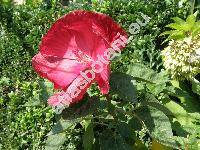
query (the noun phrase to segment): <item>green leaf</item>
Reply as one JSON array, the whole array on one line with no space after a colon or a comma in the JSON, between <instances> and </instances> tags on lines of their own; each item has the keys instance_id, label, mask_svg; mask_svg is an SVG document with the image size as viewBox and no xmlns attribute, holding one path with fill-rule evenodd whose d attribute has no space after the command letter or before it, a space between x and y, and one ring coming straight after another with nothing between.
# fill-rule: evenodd
<instances>
[{"instance_id":1,"label":"green leaf","mask_svg":"<svg viewBox=\"0 0 200 150\"><path fill-rule=\"evenodd\" d=\"M74 119L75 119L83 117L93 113L99 106L99 100L100 102L99 98L95 97L91 97L87 96L86 98L85 96L85 99L78 103L63 110L62 113L62 117L65 119L69 119L67 120Z\"/></svg>"},{"instance_id":2,"label":"green leaf","mask_svg":"<svg viewBox=\"0 0 200 150\"><path fill-rule=\"evenodd\" d=\"M133 116L129 121L128 124L133 130L138 130L138 131L142 129L142 126L140 122L137 118Z\"/></svg>"},{"instance_id":3,"label":"green leaf","mask_svg":"<svg viewBox=\"0 0 200 150\"><path fill-rule=\"evenodd\" d=\"M83 142L84 150L92 150L92 147L94 142L94 138L93 123L92 124L91 120L88 120L86 121L85 122L85 132L83 136Z\"/></svg>"},{"instance_id":4,"label":"green leaf","mask_svg":"<svg viewBox=\"0 0 200 150\"><path fill-rule=\"evenodd\" d=\"M197 35L198 32L199 34L198 23L196 21L196 17L197 13L191 15L189 15L186 20L187 21L182 20L181 18L177 17L171 18L173 19L175 23L168 24L166 27L168 27L174 30L167 31L161 34L161 35L165 35L167 34L170 36L162 43L166 43L164 42L174 39L172 40L177 40L182 39L188 36L191 36L192 34L193 37Z\"/></svg>"},{"instance_id":5,"label":"green leaf","mask_svg":"<svg viewBox=\"0 0 200 150\"><path fill-rule=\"evenodd\" d=\"M171 19L174 20L176 24L182 25L182 24L186 22L182 19L178 17L174 17L174 18Z\"/></svg>"},{"instance_id":6,"label":"green leaf","mask_svg":"<svg viewBox=\"0 0 200 150\"><path fill-rule=\"evenodd\" d=\"M77 122L81 122L80 121L79 119L70 120L66 120L60 119L48 134L49 135L57 134L65 131L68 129L72 128L75 124L76 125Z\"/></svg>"},{"instance_id":7,"label":"green leaf","mask_svg":"<svg viewBox=\"0 0 200 150\"><path fill-rule=\"evenodd\" d=\"M135 112L138 117L139 118L143 121L150 133L151 137L155 139L161 143L165 145L170 146L176 147L177 146L173 139L173 135L172 131L171 124L168 117L161 111L153 107L149 106L145 106L141 107Z\"/></svg>"},{"instance_id":8,"label":"green leaf","mask_svg":"<svg viewBox=\"0 0 200 150\"><path fill-rule=\"evenodd\" d=\"M189 15L186 20L186 23L190 25L191 26L193 26L194 25L196 20L196 17L193 13L192 15Z\"/></svg>"},{"instance_id":9,"label":"green leaf","mask_svg":"<svg viewBox=\"0 0 200 150\"><path fill-rule=\"evenodd\" d=\"M159 73L158 73L142 64L134 63L136 64L133 64L129 65L129 70L128 68L127 74L131 75L132 76L138 81L143 81L147 83L147 87L150 91L156 95L162 92L166 87L166 82L168 82L169 81L167 72L163 71Z\"/></svg>"},{"instance_id":10,"label":"green leaf","mask_svg":"<svg viewBox=\"0 0 200 150\"><path fill-rule=\"evenodd\" d=\"M146 150L147 148L145 146L136 135L135 132L136 131L134 125L134 123L137 127L138 126L142 124L138 121L138 119L134 118L136 119L131 119L131 120L128 124L125 122L118 122L116 126L117 132L118 132L120 137L129 145L127 148L135 149L140 150ZM141 130L143 128L141 127L137 130ZM130 146L132 147L129 147Z\"/></svg>"},{"instance_id":11,"label":"green leaf","mask_svg":"<svg viewBox=\"0 0 200 150\"><path fill-rule=\"evenodd\" d=\"M169 35L175 32L177 30L173 30L169 31L166 31L160 34L159 36L168 35Z\"/></svg>"},{"instance_id":12,"label":"green leaf","mask_svg":"<svg viewBox=\"0 0 200 150\"><path fill-rule=\"evenodd\" d=\"M193 23L192 25L187 23L185 23L181 25L180 30L185 31L183 32L187 32L191 30L193 26Z\"/></svg>"},{"instance_id":13,"label":"green leaf","mask_svg":"<svg viewBox=\"0 0 200 150\"><path fill-rule=\"evenodd\" d=\"M122 150L132 150L132 147L126 143L126 140L121 136L119 135L115 137L115 141L117 149Z\"/></svg>"},{"instance_id":14,"label":"green leaf","mask_svg":"<svg viewBox=\"0 0 200 150\"><path fill-rule=\"evenodd\" d=\"M75 120L64 120L61 118L52 129L47 135L48 135L48 137L46 141L46 145L45 150L54 150L59 149L59 146L62 146L66 140L65 133L68 129L73 129L71 128L75 126L77 122L79 122L81 121L77 119Z\"/></svg>"},{"instance_id":15,"label":"green leaf","mask_svg":"<svg viewBox=\"0 0 200 150\"><path fill-rule=\"evenodd\" d=\"M116 128L120 135L124 138L133 138L134 134L133 136L132 131L129 125L124 122L121 122L117 123L117 124Z\"/></svg>"},{"instance_id":16,"label":"green leaf","mask_svg":"<svg viewBox=\"0 0 200 150\"><path fill-rule=\"evenodd\" d=\"M156 72L153 71L153 70L142 64L136 63L129 65L128 68L127 74L133 76L135 78L140 80L141 78L141 81L150 82L148 83L153 83L155 82Z\"/></svg>"},{"instance_id":17,"label":"green leaf","mask_svg":"<svg viewBox=\"0 0 200 150\"><path fill-rule=\"evenodd\" d=\"M112 73L111 76L110 82L111 90L115 93L119 95L119 97L125 100L131 101L132 102L136 101L136 90L134 84L134 80L132 76L122 73Z\"/></svg>"},{"instance_id":18,"label":"green leaf","mask_svg":"<svg viewBox=\"0 0 200 150\"><path fill-rule=\"evenodd\" d=\"M178 81L174 80L171 81L171 82L174 87L175 87L174 90L175 90L174 93L170 93L174 95L172 96L175 96L180 99L181 103L185 105L189 110L190 108L190 111L195 112L199 112L200 110L200 105L196 98L191 96L187 91L188 87L185 87L185 85Z\"/></svg>"},{"instance_id":19,"label":"green leaf","mask_svg":"<svg viewBox=\"0 0 200 150\"><path fill-rule=\"evenodd\" d=\"M179 149L183 149L186 150L184 149L193 150L199 150L200 148L200 144L199 146L200 142L199 139L196 138L196 134L194 134L189 136L188 137L188 134L186 138L180 136L176 136L175 139L176 142L180 145Z\"/></svg>"},{"instance_id":20,"label":"green leaf","mask_svg":"<svg viewBox=\"0 0 200 150\"><path fill-rule=\"evenodd\" d=\"M199 95L200 95L200 82L194 78L193 78L191 82L192 82L192 88L193 92Z\"/></svg>"},{"instance_id":21,"label":"green leaf","mask_svg":"<svg viewBox=\"0 0 200 150\"><path fill-rule=\"evenodd\" d=\"M166 102L165 106L173 113L176 118L177 119L173 121L177 121L180 125L179 129L178 127L174 128L179 130L176 132L178 132L182 134L182 130L184 130L192 134L193 134L199 130L199 126L198 125L200 122L200 105L197 99L198 98L193 97L185 90L189 89L187 87L183 87L186 85L179 83L181 82L176 81L172 80L174 81L171 81L172 85L176 88L173 89L175 90L173 94L172 92L171 95L175 96L179 99L181 103L177 103L170 100L170 99ZM181 129L182 128L184 129Z\"/></svg>"},{"instance_id":22,"label":"green leaf","mask_svg":"<svg viewBox=\"0 0 200 150\"><path fill-rule=\"evenodd\" d=\"M44 104L44 103L40 101L39 96L40 95L36 96L24 104L23 106L29 107L32 106L39 106L43 104Z\"/></svg>"},{"instance_id":23,"label":"green leaf","mask_svg":"<svg viewBox=\"0 0 200 150\"><path fill-rule=\"evenodd\" d=\"M180 30L181 26L180 25L175 23L170 23L172 24L167 24L169 25L165 26L173 29Z\"/></svg>"},{"instance_id":24,"label":"green leaf","mask_svg":"<svg viewBox=\"0 0 200 150\"><path fill-rule=\"evenodd\" d=\"M168 38L162 43L164 43L168 41L173 39L174 40L182 39L186 36L185 35L184 31L176 30L170 30L172 31L167 31L163 33L164 34L162 35L169 34Z\"/></svg>"},{"instance_id":25,"label":"green leaf","mask_svg":"<svg viewBox=\"0 0 200 150\"><path fill-rule=\"evenodd\" d=\"M46 143L45 150L58 150L60 146L62 146L66 140L66 136L65 133L58 133L60 134L56 134L48 136L47 141L46 139Z\"/></svg>"},{"instance_id":26,"label":"green leaf","mask_svg":"<svg viewBox=\"0 0 200 150\"><path fill-rule=\"evenodd\" d=\"M200 129L199 128L197 124L196 126L196 122L198 122L198 119L195 119L200 115L189 111L192 111L188 109L182 105L175 102L169 99L164 105L170 110L175 118L173 118L174 126L174 130L180 135L184 135L186 136L188 132L192 134L193 134ZM180 124L177 124L178 123Z\"/></svg>"},{"instance_id":27,"label":"green leaf","mask_svg":"<svg viewBox=\"0 0 200 150\"><path fill-rule=\"evenodd\" d=\"M193 37L197 36L200 32L200 21L197 21L193 27L192 30L192 35Z\"/></svg>"},{"instance_id":28,"label":"green leaf","mask_svg":"<svg viewBox=\"0 0 200 150\"><path fill-rule=\"evenodd\" d=\"M185 33L182 31L174 31L173 33L172 31L172 35L171 33L167 39L168 40L173 40L171 39L175 40L182 39L185 37Z\"/></svg>"},{"instance_id":29,"label":"green leaf","mask_svg":"<svg viewBox=\"0 0 200 150\"><path fill-rule=\"evenodd\" d=\"M99 134L98 138L96 139L95 146L95 150L131 150L133 149L130 145L126 143L126 141L122 136L118 134L114 134L114 133L110 131L112 130L104 130L104 132Z\"/></svg>"}]
</instances>

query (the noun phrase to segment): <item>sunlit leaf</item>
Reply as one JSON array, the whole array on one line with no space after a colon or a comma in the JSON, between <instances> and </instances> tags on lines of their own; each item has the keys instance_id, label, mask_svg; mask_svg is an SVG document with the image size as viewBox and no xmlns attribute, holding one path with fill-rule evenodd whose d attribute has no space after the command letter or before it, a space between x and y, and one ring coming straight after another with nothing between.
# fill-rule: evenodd
<instances>
[{"instance_id":1,"label":"sunlit leaf","mask_svg":"<svg viewBox=\"0 0 200 150\"><path fill-rule=\"evenodd\" d=\"M56 134L48 136L46 143L45 150L58 150L60 146L62 146L66 140L66 136L65 133L58 133L60 134Z\"/></svg>"},{"instance_id":2,"label":"sunlit leaf","mask_svg":"<svg viewBox=\"0 0 200 150\"><path fill-rule=\"evenodd\" d=\"M177 146L173 139L173 136L171 124L168 117L161 111L153 107L149 106L143 106L135 112L138 117L143 121L149 131L151 136L161 143L166 145L169 146L175 147Z\"/></svg>"}]
</instances>

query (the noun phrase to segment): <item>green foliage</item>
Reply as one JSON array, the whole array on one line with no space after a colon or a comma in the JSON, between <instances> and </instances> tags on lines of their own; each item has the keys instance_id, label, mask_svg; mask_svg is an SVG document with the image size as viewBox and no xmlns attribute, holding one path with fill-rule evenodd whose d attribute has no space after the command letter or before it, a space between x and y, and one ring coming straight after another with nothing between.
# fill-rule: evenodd
<instances>
[{"instance_id":1,"label":"green foliage","mask_svg":"<svg viewBox=\"0 0 200 150\"><path fill-rule=\"evenodd\" d=\"M153 70L149 68L144 65L135 63L136 64L133 64L129 65L129 70L128 68L127 74L131 75L132 76L137 80L139 81L143 81L147 83L146 86L150 91L156 95L157 95L163 91L166 87L166 82L168 82L168 74L164 71L160 71L162 72L158 73ZM139 71L136 71L137 70Z\"/></svg>"},{"instance_id":2,"label":"green foliage","mask_svg":"<svg viewBox=\"0 0 200 150\"><path fill-rule=\"evenodd\" d=\"M184 39L186 37L190 37L190 36L194 37L198 35L200 32L200 21L196 21L197 13L199 12L197 12L193 14L188 16L185 22L182 18L176 17L172 18L174 22L175 23L168 24L166 27L173 29L173 30L163 32L161 35L169 35L167 39L166 38L166 42L168 40L173 40L171 39L175 40Z\"/></svg>"},{"instance_id":3,"label":"green foliage","mask_svg":"<svg viewBox=\"0 0 200 150\"><path fill-rule=\"evenodd\" d=\"M137 149L151 147L151 139L158 141L157 146L174 148L176 149L180 147L198 147L198 145L191 143L199 142L198 135L199 127L197 122L199 122L199 111L198 102L183 89L175 84L172 84L167 74L163 71L159 73L141 64L130 64L127 74L119 73L113 73L111 77L111 88L118 96L106 96L106 98L101 98L99 103L93 113L88 115L75 115L74 119L79 118L82 126L85 126L85 132L83 138L83 145L85 149L115 149L120 147L120 149L132 149L133 147ZM135 96L131 88L134 84L136 86L138 93L137 102L131 101L129 95L131 93ZM82 109L82 113L87 111L90 106L90 101L86 101L77 107ZM79 114L79 111L71 108L75 107L73 106L66 109L63 113L63 117L67 115L66 111L72 110L71 114ZM176 96L181 101L178 103L173 100L169 100L169 96ZM183 142L187 140L188 137L189 139L184 145ZM120 84L122 80L126 84ZM68 129L64 128L67 133L69 132ZM68 127L70 123L69 123L64 126ZM155 147L155 143L152 143L152 146ZM69 116L66 120L70 121ZM154 85L162 85L161 87ZM126 92L128 96L124 96ZM128 86L131 89L127 89ZM84 105L89 107L83 107ZM108 105L103 107L102 105ZM113 147L110 147L111 143Z\"/></svg>"},{"instance_id":4,"label":"green foliage","mask_svg":"<svg viewBox=\"0 0 200 150\"><path fill-rule=\"evenodd\" d=\"M1 66L0 70L1 82L0 95L1 105L0 103L1 117L0 125L1 127L0 142L2 145L2 149L37 149L43 147L45 143L44 140L46 136L53 124L54 116L52 110L45 105L49 95L52 94L52 87L47 88L46 82L36 79L36 75L32 69L31 60L34 55L38 50L38 46L40 42L42 34L44 34L53 22L59 17L55 10L46 10L41 6L33 8L27 5L25 6L13 6L12 3L7 2L3 3L0 2L0 34L1 38L0 45L0 66ZM61 15L63 11L59 11Z\"/></svg>"},{"instance_id":5,"label":"green foliage","mask_svg":"<svg viewBox=\"0 0 200 150\"><path fill-rule=\"evenodd\" d=\"M162 43L163 39L159 36L167 24L171 23L170 18L175 17L185 18L189 7L186 3L182 8L177 7L178 1L164 1L146 0L122 1L118 0L114 1L86 1L70 2L67 7L62 7L60 2L54 1L31 1L27 0L26 5L17 6L12 4L11 1L0 1L0 33L1 37L0 46L0 77L0 108L1 112L0 119L0 149L7 149L98 149L104 150L111 149L129 150L134 149L143 150L155 147L185 148L198 149L199 137L199 103L198 99L199 87L197 82L192 82L192 85L185 85L190 88L186 90L184 88L173 85L167 73L163 70L160 51L163 47ZM140 11L151 18L149 23L145 26L141 28L140 32L135 36L128 46L124 49L120 58L115 60L112 66L112 73L110 81L111 91L108 95L102 96L94 85L81 102L67 108L58 116L47 106L46 101L49 96L53 94L53 86L50 82L40 79L38 79L31 66L31 58L37 53L41 38L58 18L63 15L74 9L84 9L96 11L108 14L117 22L123 26L127 31L130 24L141 18ZM194 21L190 17L186 22ZM176 22L181 21L180 19L176 18Z\"/></svg>"},{"instance_id":6,"label":"green foliage","mask_svg":"<svg viewBox=\"0 0 200 150\"><path fill-rule=\"evenodd\" d=\"M161 111L157 109L150 106L146 107L142 107L135 112L138 117L138 118L142 120L149 131L152 138L155 139L161 143L165 144L172 147L177 148L176 144L173 138L173 136L171 124L168 117Z\"/></svg>"},{"instance_id":7,"label":"green foliage","mask_svg":"<svg viewBox=\"0 0 200 150\"><path fill-rule=\"evenodd\" d=\"M118 96L122 99L125 99L126 101L126 99L132 102L136 101L136 90L134 86L134 81L132 77L126 74L121 73L117 72L119 73L113 73L111 76L110 83L111 83L110 87L111 85L111 91L112 91L116 93L120 95ZM119 82L114 82L117 81Z\"/></svg>"},{"instance_id":8,"label":"green foliage","mask_svg":"<svg viewBox=\"0 0 200 150\"><path fill-rule=\"evenodd\" d=\"M83 138L83 145L85 150L91 150L94 142L94 138L93 123L90 121L92 120L88 120L84 122L85 126L85 132Z\"/></svg>"},{"instance_id":9,"label":"green foliage","mask_svg":"<svg viewBox=\"0 0 200 150\"><path fill-rule=\"evenodd\" d=\"M65 133L57 133L59 134L50 135L47 140L46 142L46 146L45 149L48 150L57 150L61 147L59 146L62 146L66 140L66 136Z\"/></svg>"},{"instance_id":10,"label":"green foliage","mask_svg":"<svg viewBox=\"0 0 200 150\"><path fill-rule=\"evenodd\" d=\"M0 124L1 122L1 141L3 148L7 149L20 148L25 149L23 148L32 147L30 148L40 147L44 144L43 140L53 124L53 113L50 108L43 104L37 107L33 106L26 107L27 101L37 100L40 94L41 96L41 88L37 82L21 82L17 81L14 85L17 87L13 91L9 91L13 83L10 79L3 77L1 81L1 93L0 98L1 96L2 102L0 108L2 113L1 118Z\"/></svg>"},{"instance_id":11,"label":"green foliage","mask_svg":"<svg viewBox=\"0 0 200 150\"><path fill-rule=\"evenodd\" d=\"M197 79L193 78L191 82L192 82L192 88L193 92L199 95L200 95L200 83Z\"/></svg>"}]
</instances>

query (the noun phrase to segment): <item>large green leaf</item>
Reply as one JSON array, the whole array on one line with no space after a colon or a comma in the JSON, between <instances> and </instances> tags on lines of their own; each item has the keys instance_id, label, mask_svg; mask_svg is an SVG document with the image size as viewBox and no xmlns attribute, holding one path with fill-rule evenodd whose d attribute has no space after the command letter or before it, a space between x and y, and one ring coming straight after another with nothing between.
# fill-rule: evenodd
<instances>
[{"instance_id":1,"label":"large green leaf","mask_svg":"<svg viewBox=\"0 0 200 150\"><path fill-rule=\"evenodd\" d=\"M169 100L169 101L165 103L165 105L173 114L175 118L174 117L173 121L175 124L175 128L174 128L177 132L179 135L183 135L187 134L187 132L192 134L196 132L199 128L197 124L195 123L199 121L200 120L196 119L199 115L197 112L196 114L191 112L190 114L190 110L185 109L185 107L171 100ZM177 122L178 124L179 122L180 126L176 126L178 125ZM186 133L182 133L184 132L184 129Z\"/></svg>"},{"instance_id":2,"label":"large green leaf","mask_svg":"<svg viewBox=\"0 0 200 150\"><path fill-rule=\"evenodd\" d=\"M48 136L47 141L46 139L46 143L45 150L58 150L60 146L62 146L66 140L66 136L65 133L58 133L60 134L56 134Z\"/></svg>"},{"instance_id":3,"label":"large green leaf","mask_svg":"<svg viewBox=\"0 0 200 150\"><path fill-rule=\"evenodd\" d=\"M62 115L63 118L66 119L70 120L71 119L75 119L83 117L93 113L99 106L99 98L95 97L91 97L87 96L89 97L85 97L85 99L78 103L63 110Z\"/></svg>"},{"instance_id":4,"label":"large green leaf","mask_svg":"<svg viewBox=\"0 0 200 150\"><path fill-rule=\"evenodd\" d=\"M175 147L177 146L175 142L174 142L171 124L168 117L161 111L153 107L149 106L142 106L135 112L139 119L144 122L144 123L149 131L150 134L152 138L156 139L159 142L168 146L172 146Z\"/></svg>"},{"instance_id":5,"label":"large green leaf","mask_svg":"<svg viewBox=\"0 0 200 150\"><path fill-rule=\"evenodd\" d=\"M76 124L77 122L81 122L80 121L79 119L73 120L64 120L61 118L52 129L48 134L48 137L46 141L46 145L45 149L48 150L54 150L59 149L59 147L63 145L66 140L66 138L65 134L68 129L72 129Z\"/></svg>"},{"instance_id":6,"label":"large green leaf","mask_svg":"<svg viewBox=\"0 0 200 150\"><path fill-rule=\"evenodd\" d=\"M98 138L96 139L95 146L95 150L131 150L133 149L130 145L126 143L126 141L120 134L116 134L114 133L110 130L104 130L104 132L99 134Z\"/></svg>"},{"instance_id":7,"label":"large green leaf","mask_svg":"<svg viewBox=\"0 0 200 150\"><path fill-rule=\"evenodd\" d=\"M133 64L129 65L129 70L128 68L127 74L128 74L134 77L135 80L145 82L147 83L147 87L150 91L156 95L163 91L166 87L166 82L169 82L168 75L165 71L158 73L152 69L151 69L146 66L142 64L134 63L136 64Z\"/></svg>"},{"instance_id":8,"label":"large green leaf","mask_svg":"<svg viewBox=\"0 0 200 150\"><path fill-rule=\"evenodd\" d=\"M122 73L112 73L111 76L110 82L111 90L117 94L119 95L119 97L125 100L128 100L132 102L136 101L136 90L134 84L134 80L132 76Z\"/></svg>"},{"instance_id":9,"label":"large green leaf","mask_svg":"<svg viewBox=\"0 0 200 150\"><path fill-rule=\"evenodd\" d=\"M128 124L124 122L118 122L116 126L116 128L120 135L124 138L129 138L133 140L134 140L135 136L133 133L133 131L130 125L131 124Z\"/></svg>"},{"instance_id":10,"label":"large green leaf","mask_svg":"<svg viewBox=\"0 0 200 150\"><path fill-rule=\"evenodd\" d=\"M127 145L127 149L133 149L142 150L146 150L147 148L147 146L146 148L143 142L142 144L142 141L136 136L135 131L138 130L138 131L142 129L142 126L141 128L138 126L142 124L137 120L139 119L131 119L128 124L125 122L118 122L116 125L117 132L119 133L119 137L123 140L121 141L125 141L127 142L123 145ZM138 128L134 125L136 125L136 123L139 128Z\"/></svg>"},{"instance_id":11,"label":"large green leaf","mask_svg":"<svg viewBox=\"0 0 200 150\"><path fill-rule=\"evenodd\" d=\"M49 135L58 134L63 132L67 130L68 129L72 128L76 123L80 121L80 119L67 120L61 119L60 119L48 134Z\"/></svg>"},{"instance_id":12,"label":"large green leaf","mask_svg":"<svg viewBox=\"0 0 200 150\"><path fill-rule=\"evenodd\" d=\"M127 74L128 74L132 76L137 79L137 78L139 79L143 79L141 80L145 81L152 83L155 83L156 72L153 71L153 70L142 64L136 63L134 63L128 66L128 68Z\"/></svg>"}]
</instances>

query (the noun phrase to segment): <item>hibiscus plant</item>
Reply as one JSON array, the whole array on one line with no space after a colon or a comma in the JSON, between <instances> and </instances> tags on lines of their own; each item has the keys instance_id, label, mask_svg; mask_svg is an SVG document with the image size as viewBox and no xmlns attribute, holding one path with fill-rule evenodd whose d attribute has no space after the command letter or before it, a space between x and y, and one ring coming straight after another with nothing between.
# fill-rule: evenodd
<instances>
[{"instance_id":1,"label":"hibiscus plant","mask_svg":"<svg viewBox=\"0 0 200 150\"><path fill-rule=\"evenodd\" d=\"M171 100L171 97L175 96L186 102L185 96L191 100L187 102L189 107L194 111L200 111L195 105L195 100L182 90L179 85L172 83L167 72L163 70L159 73L139 63L133 63L128 66L124 72L112 72L110 69L111 60L116 56L120 57L121 51L126 46L127 34L114 20L107 15L95 12L82 10L76 10L62 17L54 23L46 35L43 36L39 53L34 56L32 60L32 64L35 70L40 76L49 80L54 84L55 94L48 99L48 104L53 107L57 116L57 122L48 136L46 143L46 149L60 149L67 139L68 135L73 134L72 130L77 130L83 127L84 131L82 136L84 149L118 149L122 150L141 149L147 149L146 144L151 146L151 148L158 147L164 149L184 147L188 147L192 141L192 136L184 137L189 133L193 133L193 127L197 129L194 122L199 122L199 114L196 115L183 109L183 106ZM184 126L186 130L182 131L180 126ZM180 114L175 111L174 107L180 111ZM199 146L197 141L193 146ZM121 42L115 42L120 39ZM180 134L184 136L176 136ZM186 120L189 120L190 125Z\"/></svg>"}]
</instances>

